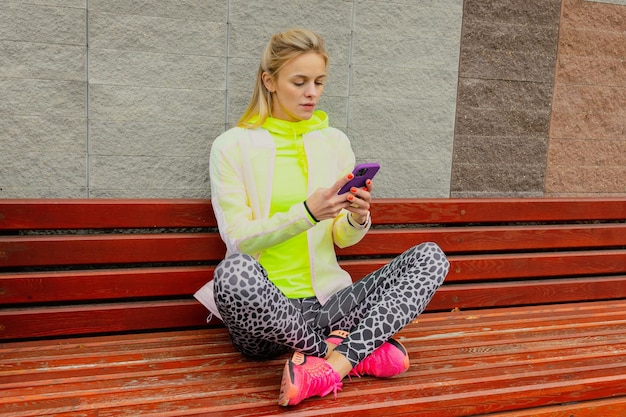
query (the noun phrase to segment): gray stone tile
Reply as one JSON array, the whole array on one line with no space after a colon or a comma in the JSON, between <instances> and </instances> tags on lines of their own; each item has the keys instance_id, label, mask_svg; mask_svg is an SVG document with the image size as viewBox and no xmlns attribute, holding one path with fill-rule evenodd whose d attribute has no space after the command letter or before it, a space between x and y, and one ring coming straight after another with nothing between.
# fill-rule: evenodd
<instances>
[{"instance_id":1,"label":"gray stone tile","mask_svg":"<svg viewBox=\"0 0 626 417\"><path fill-rule=\"evenodd\" d=\"M223 91L196 90L162 88L92 85L90 89L90 118L94 120L122 120L171 122L206 123L222 123L225 118L225 95Z\"/></svg>"},{"instance_id":2,"label":"gray stone tile","mask_svg":"<svg viewBox=\"0 0 626 417\"><path fill-rule=\"evenodd\" d=\"M459 57L459 40L446 38L438 39L421 38L417 36L408 38L399 37L390 32L388 36L383 37L379 34L371 33L355 34L353 45L353 64L358 65L372 65L378 67L386 66L392 63L398 66L416 68L449 70L458 67Z\"/></svg>"},{"instance_id":3,"label":"gray stone tile","mask_svg":"<svg viewBox=\"0 0 626 417\"><path fill-rule=\"evenodd\" d=\"M9 41L0 41L0 55L2 59L2 65L0 65L0 77L13 78L31 78L76 81L86 81L86 48L82 46L65 45Z\"/></svg>"},{"instance_id":4,"label":"gray stone tile","mask_svg":"<svg viewBox=\"0 0 626 417\"><path fill-rule=\"evenodd\" d=\"M417 68L363 65L354 65L350 94L354 97L363 97L374 96L383 98L398 99L453 102L456 101L458 76L456 69L444 70L438 70Z\"/></svg>"},{"instance_id":5,"label":"gray stone tile","mask_svg":"<svg viewBox=\"0 0 626 417\"><path fill-rule=\"evenodd\" d=\"M4 2L9 3L13 3L25 5L36 5L64 7L73 8L86 9L86 0L10 0Z\"/></svg>"},{"instance_id":6,"label":"gray stone tile","mask_svg":"<svg viewBox=\"0 0 626 417\"><path fill-rule=\"evenodd\" d=\"M88 195L86 187L63 187L55 188L54 186L41 188L33 187L20 187L2 186L0 183L0 199L5 198L5 199L14 198L20 199L23 198L54 198L58 199L63 198L87 198Z\"/></svg>"},{"instance_id":7,"label":"gray stone tile","mask_svg":"<svg viewBox=\"0 0 626 417\"><path fill-rule=\"evenodd\" d=\"M181 25L181 20L168 18L131 15L116 15L107 13L95 12L89 14L89 30L90 48L97 49L115 49L133 51L191 54L214 56L226 56L226 24L222 23L190 20Z\"/></svg>"},{"instance_id":8,"label":"gray stone tile","mask_svg":"<svg viewBox=\"0 0 626 417\"><path fill-rule=\"evenodd\" d=\"M90 84L102 84L195 89L202 90L217 90L226 91L226 60L222 57L214 57L199 55L188 55L112 50L104 50L92 49L89 53L90 71L89 69Z\"/></svg>"},{"instance_id":9,"label":"gray stone tile","mask_svg":"<svg viewBox=\"0 0 626 417\"><path fill-rule=\"evenodd\" d=\"M58 7L39 5L15 3L7 3L0 8L0 39L27 42L50 43L73 45L86 45L86 11L80 8Z\"/></svg>"},{"instance_id":10,"label":"gray stone tile","mask_svg":"<svg viewBox=\"0 0 626 417\"><path fill-rule=\"evenodd\" d=\"M415 37L425 39L429 38L434 39L449 38L456 39L460 38L461 28L462 1L449 1L444 4L440 4L436 2L410 1L398 2L360 1L356 3L354 26L354 32L376 34L387 38L391 32L397 38L411 38Z\"/></svg>"},{"instance_id":11,"label":"gray stone tile","mask_svg":"<svg viewBox=\"0 0 626 417\"><path fill-rule=\"evenodd\" d=\"M3 149L19 150L20 154L37 153L42 156L47 152L51 152L71 154L86 154L87 123L85 118L63 118L44 115L38 116L31 116L0 114L0 144Z\"/></svg>"},{"instance_id":12,"label":"gray stone tile","mask_svg":"<svg viewBox=\"0 0 626 417\"><path fill-rule=\"evenodd\" d=\"M0 113L31 115L44 115L64 117L86 117L86 86L85 82L27 79L6 79L0 79L0 99Z\"/></svg>"},{"instance_id":13,"label":"gray stone tile","mask_svg":"<svg viewBox=\"0 0 626 417\"><path fill-rule=\"evenodd\" d=\"M95 190L103 189L110 190L173 190L196 189L209 189L209 179L208 175L209 165L206 157L180 157L158 156L154 157L148 156L105 156L95 155L90 158L90 189Z\"/></svg>"},{"instance_id":14,"label":"gray stone tile","mask_svg":"<svg viewBox=\"0 0 626 417\"><path fill-rule=\"evenodd\" d=\"M264 49L274 33L291 28L291 24L283 27L257 26L246 23L241 23L233 22L231 26L229 42L229 51L228 56L232 58L251 60L255 67L259 65ZM324 32L318 31L324 39L326 48L330 56L331 65L348 65L350 61L350 54L351 36L350 31L345 29L328 32Z\"/></svg>"},{"instance_id":15,"label":"gray stone tile","mask_svg":"<svg viewBox=\"0 0 626 417\"><path fill-rule=\"evenodd\" d=\"M455 109L454 103L438 102L415 100L399 100L379 98L356 97L350 99L350 131L355 131L361 133L367 132L382 137L392 134L404 134L413 129L420 128L427 132L438 131L452 131L454 127Z\"/></svg>"},{"instance_id":16,"label":"gray stone tile","mask_svg":"<svg viewBox=\"0 0 626 417\"><path fill-rule=\"evenodd\" d=\"M90 198L125 198L136 199L159 198L176 198L199 199L205 199L210 198L210 193L208 189L174 189L170 190L152 189L145 190L131 189L103 189L98 188L90 190L89 194Z\"/></svg>"},{"instance_id":17,"label":"gray stone tile","mask_svg":"<svg viewBox=\"0 0 626 417\"><path fill-rule=\"evenodd\" d=\"M47 189L74 188L85 187L86 159L85 154L70 154L45 150L25 152L18 150L5 150L0 155L0 188L8 187L17 188L37 188L43 190Z\"/></svg>"},{"instance_id":18,"label":"gray stone tile","mask_svg":"<svg viewBox=\"0 0 626 417\"><path fill-rule=\"evenodd\" d=\"M90 124L90 154L96 155L157 156L167 155L173 157L201 157L208 158L212 141L221 133L223 125L180 123L164 123L153 121L108 121L92 120Z\"/></svg>"},{"instance_id":19,"label":"gray stone tile","mask_svg":"<svg viewBox=\"0 0 626 417\"><path fill-rule=\"evenodd\" d=\"M318 32L323 35L340 31L349 33L352 19L352 1L318 0L314 2L301 0L275 0L271 1L259 0L230 0L230 17L233 25L257 23L267 28L272 28L269 33L285 30L292 27L304 27Z\"/></svg>"},{"instance_id":20,"label":"gray stone tile","mask_svg":"<svg viewBox=\"0 0 626 417\"><path fill-rule=\"evenodd\" d=\"M122 15L133 15L159 17L189 20L203 20L219 22L225 22L227 18L228 2L224 0L179 0L175 1L167 0L89 0L89 7L90 11L99 12L103 12Z\"/></svg>"},{"instance_id":21,"label":"gray stone tile","mask_svg":"<svg viewBox=\"0 0 626 417\"><path fill-rule=\"evenodd\" d=\"M449 190L450 167L448 161L442 161L426 159L405 159L400 157L391 159L375 159L381 163L381 169L374 181L374 195L378 198L423 197L447 197Z\"/></svg>"}]
</instances>

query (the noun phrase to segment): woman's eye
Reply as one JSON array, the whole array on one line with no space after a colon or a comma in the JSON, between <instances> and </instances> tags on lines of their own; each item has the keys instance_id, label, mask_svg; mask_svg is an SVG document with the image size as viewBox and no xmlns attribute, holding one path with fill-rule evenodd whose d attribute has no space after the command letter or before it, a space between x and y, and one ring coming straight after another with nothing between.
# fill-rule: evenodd
<instances>
[{"instance_id":1,"label":"woman's eye","mask_svg":"<svg viewBox=\"0 0 626 417\"><path fill-rule=\"evenodd\" d=\"M294 85L300 87L304 85L304 82L294 82Z\"/></svg>"}]
</instances>

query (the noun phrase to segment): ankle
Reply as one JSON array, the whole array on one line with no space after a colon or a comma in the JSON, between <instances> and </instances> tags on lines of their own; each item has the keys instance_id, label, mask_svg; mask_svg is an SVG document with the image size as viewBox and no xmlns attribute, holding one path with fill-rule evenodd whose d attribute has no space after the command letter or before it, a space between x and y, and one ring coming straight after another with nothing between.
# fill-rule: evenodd
<instances>
[{"instance_id":1,"label":"ankle","mask_svg":"<svg viewBox=\"0 0 626 417\"><path fill-rule=\"evenodd\" d=\"M327 356L326 361L340 377L342 379L349 374L353 367L350 361L344 356L338 352L334 351Z\"/></svg>"}]
</instances>

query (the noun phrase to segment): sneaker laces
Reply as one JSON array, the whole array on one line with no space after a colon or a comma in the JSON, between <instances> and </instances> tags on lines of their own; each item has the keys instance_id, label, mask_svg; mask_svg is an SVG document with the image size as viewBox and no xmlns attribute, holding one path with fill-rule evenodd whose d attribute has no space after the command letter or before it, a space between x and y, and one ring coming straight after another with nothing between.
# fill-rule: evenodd
<instances>
[{"instance_id":1,"label":"sneaker laces","mask_svg":"<svg viewBox=\"0 0 626 417\"><path fill-rule=\"evenodd\" d=\"M307 398L315 395L323 397L332 391L336 399L337 394L342 388L342 384L339 376L329 364L324 360L322 360L312 366L303 367L303 376L306 380L304 386L308 389L304 397Z\"/></svg>"}]
</instances>

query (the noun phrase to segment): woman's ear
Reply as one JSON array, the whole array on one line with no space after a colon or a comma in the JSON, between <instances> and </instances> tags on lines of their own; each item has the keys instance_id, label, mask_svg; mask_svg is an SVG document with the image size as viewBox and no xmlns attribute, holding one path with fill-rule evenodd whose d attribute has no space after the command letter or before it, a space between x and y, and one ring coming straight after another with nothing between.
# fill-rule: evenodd
<instances>
[{"instance_id":1,"label":"woman's ear","mask_svg":"<svg viewBox=\"0 0 626 417\"><path fill-rule=\"evenodd\" d=\"M262 77L262 79L263 83L268 91L272 93L275 91L274 80L267 72L263 72Z\"/></svg>"}]
</instances>

